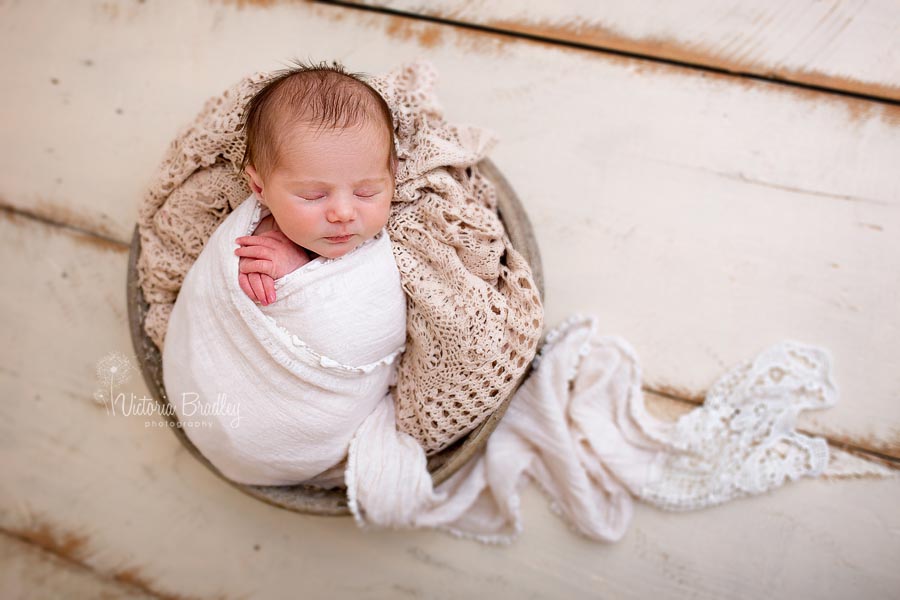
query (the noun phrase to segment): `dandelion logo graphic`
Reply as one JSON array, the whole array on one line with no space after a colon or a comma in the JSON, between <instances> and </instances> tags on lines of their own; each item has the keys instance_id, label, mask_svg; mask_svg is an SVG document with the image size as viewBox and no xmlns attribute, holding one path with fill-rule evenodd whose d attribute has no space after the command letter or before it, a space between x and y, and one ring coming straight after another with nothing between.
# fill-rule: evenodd
<instances>
[{"instance_id":1,"label":"dandelion logo graphic","mask_svg":"<svg viewBox=\"0 0 900 600\"><path fill-rule=\"evenodd\" d=\"M99 404L104 404L108 415L114 399L114 388L128 381L133 370L132 362L124 355L118 352L111 352L98 361L96 368L97 377L103 388L94 391L94 400Z\"/></svg>"}]
</instances>

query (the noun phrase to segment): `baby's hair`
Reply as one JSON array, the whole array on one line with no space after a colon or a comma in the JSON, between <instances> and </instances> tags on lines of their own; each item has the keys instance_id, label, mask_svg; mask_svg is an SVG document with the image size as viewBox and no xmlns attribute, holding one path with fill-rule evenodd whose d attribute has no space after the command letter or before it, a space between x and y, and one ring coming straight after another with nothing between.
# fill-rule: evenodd
<instances>
[{"instance_id":1,"label":"baby's hair","mask_svg":"<svg viewBox=\"0 0 900 600\"><path fill-rule=\"evenodd\" d=\"M390 145L389 164L392 173L396 157L393 124L390 109L383 97L371 86L363 80L364 73L348 73L338 61L316 63L293 60L290 67L274 73L246 104L241 124L246 138L246 147L241 166L242 171L250 164L265 178L275 170L284 135L279 135L288 126L300 122L312 123L319 130L323 128L336 129L349 127L373 118L382 120L387 131Z\"/></svg>"}]
</instances>

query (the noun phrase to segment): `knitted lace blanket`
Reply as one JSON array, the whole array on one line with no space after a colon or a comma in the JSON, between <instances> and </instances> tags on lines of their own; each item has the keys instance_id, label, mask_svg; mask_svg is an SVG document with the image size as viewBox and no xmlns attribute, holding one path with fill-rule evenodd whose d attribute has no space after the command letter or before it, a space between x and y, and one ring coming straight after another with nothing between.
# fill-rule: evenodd
<instances>
[{"instance_id":1,"label":"knitted lace blanket","mask_svg":"<svg viewBox=\"0 0 900 600\"><path fill-rule=\"evenodd\" d=\"M535 354L543 326L543 307L528 263L511 244L496 209L496 191L476 166L494 144L494 137L484 130L446 123L434 91L436 73L430 64L421 60L367 81L383 96L392 110L399 161L396 190L387 227L407 300L407 345L399 362L395 395L397 427L414 437L429 454L444 448L482 423L510 393ZM139 210L140 253L137 278L149 307L143 326L150 338L163 350L169 316L186 273L219 223L251 194L238 168L246 145L240 129L243 107L267 75L259 72L209 100L195 120L174 139Z\"/></svg>"}]
</instances>

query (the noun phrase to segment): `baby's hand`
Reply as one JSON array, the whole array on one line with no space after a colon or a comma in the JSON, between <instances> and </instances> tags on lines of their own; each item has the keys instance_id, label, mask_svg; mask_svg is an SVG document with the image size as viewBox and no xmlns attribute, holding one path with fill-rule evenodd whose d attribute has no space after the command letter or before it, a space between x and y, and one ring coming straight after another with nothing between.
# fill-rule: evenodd
<instances>
[{"instance_id":1,"label":"baby's hand","mask_svg":"<svg viewBox=\"0 0 900 600\"><path fill-rule=\"evenodd\" d=\"M293 242L279 230L271 230L258 235L240 237L235 240L242 247L235 249L235 254L241 257L239 264L239 283L243 291L253 300L265 306L275 301L274 280L284 276L311 261L305 250Z\"/></svg>"}]
</instances>

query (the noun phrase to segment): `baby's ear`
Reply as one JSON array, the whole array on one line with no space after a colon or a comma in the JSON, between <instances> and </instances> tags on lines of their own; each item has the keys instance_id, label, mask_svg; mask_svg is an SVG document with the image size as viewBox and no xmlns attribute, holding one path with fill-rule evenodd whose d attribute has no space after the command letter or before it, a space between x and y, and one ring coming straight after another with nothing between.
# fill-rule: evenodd
<instances>
[{"instance_id":1,"label":"baby's ear","mask_svg":"<svg viewBox=\"0 0 900 600\"><path fill-rule=\"evenodd\" d=\"M263 183L256 170L252 165L247 165L245 168L245 172L249 179L249 184L251 189L264 205L263 188L262 183Z\"/></svg>"}]
</instances>

